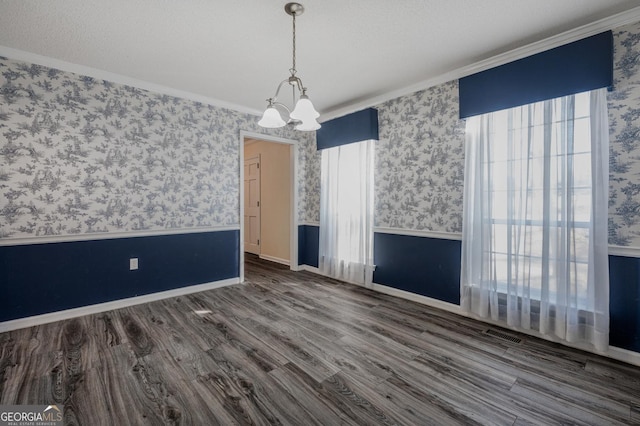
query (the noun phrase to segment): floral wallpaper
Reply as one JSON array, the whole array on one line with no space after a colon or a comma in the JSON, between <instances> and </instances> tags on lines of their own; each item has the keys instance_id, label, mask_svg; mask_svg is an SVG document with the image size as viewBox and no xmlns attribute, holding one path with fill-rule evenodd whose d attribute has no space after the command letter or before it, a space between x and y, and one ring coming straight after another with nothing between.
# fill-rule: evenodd
<instances>
[{"instance_id":1,"label":"floral wallpaper","mask_svg":"<svg viewBox=\"0 0 640 426\"><path fill-rule=\"evenodd\" d=\"M321 158L321 152L317 150L315 137L312 142L304 146L304 165L306 175L305 178L305 215L304 222L314 224L319 224L320 216L320 210ZM303 156L303 148L301 147L299 151L299 156Z\"/></svg>"},{"instance_id":2,"label":"floral wallpaper","mask_svg":"<svg viewBox=\"0 0 640 426\"><path fill-rule=\"evenodd\" d=\"M0 57L0 238L189 228L239 224L238 136L240 129L263 134L255 116ZM380 139L376 148L375 197L375 226L454 233L461 233L464 153L464 121L458 119L458 95L457 80L379 104ZM609 95L611 154L609 224L610 244L640 248L640 22L614 30L614 89ZM268 133L299 141L298 169L299 193L298 220L302 223L318 223L320 207L320 154L316 149L314 134L283 128Z\"/></svg>"},{"instance_id":3,"label":"floral wallpaper","mask_svg":"<svg viewBox=\"0 0 640 426\"><path fill-rule=\"evenodd\" d=\"M464 122L458 118L458 91L457 80L392 100L378 106L380 139L376 148L375 193L375 226L445 232L462 232L462 209L464 150Z\"/></svg>"},{"instance_id":4,"label":"floral wallpaper","mask_svg":"<svg viewBox=\"0 0 640 426\"><path fill-rule=\"evenodd\" d=\"M614 90L608 94L610 137L610 177L609 210L609 243L613 245L640 247L640 22L614 30Z\"/></svg>"},{"instance_id":5,"label":"floral wallpaper","mask_svg":"<svg viewBox=\"0 0 640 426\"><path fill-rule=\"evenodd\" d=\"M239 225L239 130L261 132L255 116L57 70L0 57L0 238L11 238L108 232L120 232ZM297 132L284 128L268 133L300 141L300 151L305 153L316 143L313 134ZM304 168L306 153L299 166L300 221L306 219L305 201L308 185Z\"/></svg>"},{"instance_id":6,"label":"floral wallpaper","mask_svg":"<svg viewBox=\"0 0 640 426\"><path fill-rule=\"evenodd\" d=\"M303 132L290 130L290 134L280 136L298 140L298 221L300 225L313 220L314 214L317 214L319 219L319 188L320 180L318 171L317 180L313 173L309 174L309 170L319 166L319 161L315 158L317 154L316 145L315 132Z\"/></svg>"}]
</instances>

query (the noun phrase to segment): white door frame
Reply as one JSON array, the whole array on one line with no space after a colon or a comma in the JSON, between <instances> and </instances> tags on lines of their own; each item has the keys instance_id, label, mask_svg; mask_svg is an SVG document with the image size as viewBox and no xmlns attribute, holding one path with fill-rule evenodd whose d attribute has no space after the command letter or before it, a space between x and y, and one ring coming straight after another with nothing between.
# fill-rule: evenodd
<instances>
[{"instance_id":1,"label":"white door frame","mask_svg":"<svg viewBox=\"0 0 640 426\"><path fill-rule=\"evenodd\" d=\"M239 270L239 276L240 282L244 282L244 262L245 258L244 251L244 220L242 219L244 214L244 146L246 138L278 143L290 145L290 198L291 202L290 217L290 269L294 271L299 271L298 262L298 179L297 175L298 165L298 141L269 135L241 130L239 137L239 171L240 193L239 197L240 213L240 226L239 257L240 261Z\"/></svg>"}]
</instances>

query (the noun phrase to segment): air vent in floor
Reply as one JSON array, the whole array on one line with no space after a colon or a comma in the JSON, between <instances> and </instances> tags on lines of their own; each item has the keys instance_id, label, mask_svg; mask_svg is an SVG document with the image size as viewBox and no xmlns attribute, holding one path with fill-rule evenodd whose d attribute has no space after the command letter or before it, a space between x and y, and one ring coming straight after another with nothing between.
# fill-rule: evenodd
<instances>
[{"instance_id":1,"label":"air vent in floor","mask_svg":"<svg viewBox=\"0 0 640 426\"><path fill-rule=\"evenodd\" d=\"M521 343L522 341L520 338L498 331L492 329L488 329L484 331L484 334L504 340L514 343Z\"/></svg>"}]
</instances>

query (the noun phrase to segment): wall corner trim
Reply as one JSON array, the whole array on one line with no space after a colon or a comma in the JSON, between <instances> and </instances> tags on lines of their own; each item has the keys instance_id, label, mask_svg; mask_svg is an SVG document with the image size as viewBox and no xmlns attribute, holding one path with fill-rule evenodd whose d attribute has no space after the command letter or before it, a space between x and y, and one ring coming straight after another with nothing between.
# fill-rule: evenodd
<instances>
[{"instance_id":1,"label":"wall corner trim","mask_svg":"<svg viewBox=\"0 0 640 426\"><path fill-rule=\"evenodd\" d=\"M73 318L81 316L94 314L169 298L223 287L241 283L238 277L218 281L195 285L139 296L97 304L50 313L7 321L0 323L0 333Z\"/></svg>"}]
</instances>

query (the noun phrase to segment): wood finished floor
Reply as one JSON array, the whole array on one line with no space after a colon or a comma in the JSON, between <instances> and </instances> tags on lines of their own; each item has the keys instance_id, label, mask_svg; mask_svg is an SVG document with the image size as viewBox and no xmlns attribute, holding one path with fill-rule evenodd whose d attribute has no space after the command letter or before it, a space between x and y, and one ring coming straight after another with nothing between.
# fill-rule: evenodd
<instances>
[{"instance_id":1,"label":"wood finished floor","mask_svg":"<svg viewBox=\"0 0 640 426\"><path fill-rule=\"evenodd\" d=\"M523 343L516 344L483 334L488 326L476 321L304 272L292 273L282 266L248 257L244 284L0 334L0 404L64 404L65 425L220 425L243 424L338 425L389 424L418 425L487 424L511 425L538 424L640 424L640 369L522 335Z\"/></svg>"}]
</instances>

